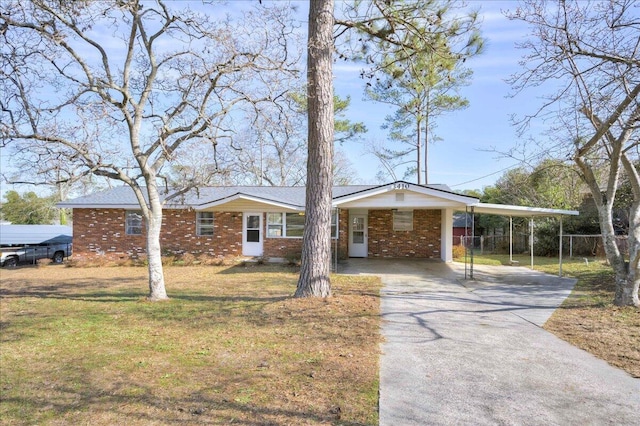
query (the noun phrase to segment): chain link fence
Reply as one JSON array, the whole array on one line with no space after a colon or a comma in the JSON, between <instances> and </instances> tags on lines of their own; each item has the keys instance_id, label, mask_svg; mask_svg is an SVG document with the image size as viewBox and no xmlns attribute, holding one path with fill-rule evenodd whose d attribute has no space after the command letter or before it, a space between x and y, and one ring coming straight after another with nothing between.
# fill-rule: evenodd
<instances>
[{"instance_id":1,"label":"chain link fence","mask_svg":"<svg viewBox=\"0 0 640 426\"><path fill-rule=\"evenodd\" d=\"M578 235L571 234L567 235L563 235L563 255L571 257L605 257L605 254L601 235ZM510 239L508 235L499 235L495 236L463 236L459 237L459 244L464 246L468 249L473 248L477 254L509 254L509 247ZM528 254L530 249L530 234L513 234L513 254ZM628 237L625 235L617 235L616 242L621 253L628 254Z\"/></svg>"}]
</instances>

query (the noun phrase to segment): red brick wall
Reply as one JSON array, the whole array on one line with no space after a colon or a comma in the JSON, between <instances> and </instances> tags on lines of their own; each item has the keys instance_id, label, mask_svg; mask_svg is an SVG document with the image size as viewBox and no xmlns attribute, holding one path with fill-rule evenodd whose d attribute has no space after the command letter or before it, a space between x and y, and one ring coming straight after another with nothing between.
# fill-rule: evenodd
<instances>
[{"instance_id":1,"label":"red brick wall","mask_svg":"<svg viewBox=\"0 0 640 426\"><path fill-rule=\"evenodd\" d=\"M242 255L242 213L232 212L215 212L214 217L214 236L196 236L196 211L186 210L164 210L161 242L163 254L174 254L188 252L194 254L207 254L218 257L237 256ZM130 257L135 258L145 253L145 237L143 228L143 235L125 235L125 209L74 209L73 217L74 241L74 258L80 258L98 255L104 255L113 259Z\"/></svg>"},{"instance_id":2,"label":"red brick wall","mask_svg":"<svg viewBox=\"0 0 640 426\"><path fill-rule=\"evenodd\" d=\"M194 254L206 254L219 257L242 256L242 212L215 212L214 217L214 236L196 236L196 211L186 210L165 210L161 238L163 254L175 254L187 252ZM441 214L439 210L414 210L414 231L393 231L393 212L389 210L370 210L368 220L368 239L369 257L399 257L440 258L440 226ZM145 253L145 235L134 236L125 234L125 209L74 209L74 258L80 258L98 255L104 255L113 259L130 257L135 258ZM302 242L301 238L264 238L264 257L293 258L300 258ZM348 257L349 210L341 210L339 216L339 231L338 254L341 259ZM266 216L263 220L266 229Z\"/></svg>"},{"instance_id":3,"label":"red brick wall","mask_svg":"<svg viewBox=\"0 0 640 426\"><path fill-rule=\"evenodd\" d=\"M368 256L373 257L382 257L399 258L403 257L439 259L441 246L441 210L413 210L413 231L393 231L393 210L369 210L368 217Z\"/></svg>"}]
</instances>

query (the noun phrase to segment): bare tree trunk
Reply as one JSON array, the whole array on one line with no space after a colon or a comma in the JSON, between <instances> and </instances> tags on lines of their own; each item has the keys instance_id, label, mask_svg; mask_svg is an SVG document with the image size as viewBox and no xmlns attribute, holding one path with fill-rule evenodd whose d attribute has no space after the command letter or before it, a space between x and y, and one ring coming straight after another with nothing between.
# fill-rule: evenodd
<instances>
[{"instance_id":1,"label":"bare tree trunk","mask_svg":"<svg viewBox=\"0 0 640 426\"><path fill-rule=\"evenodd\" d=\"M618 306L633 306L640 307L640 300L639 296L640 282L640 200L633 203L630 214L629 223L628 248L629 252L629 262L628 266L625 270L624 280L618 280L618 275L616 270L616 290L614 298L614 304Z\"/></svg>"},{"instance_id":2,"label":"bare tree trunk","mask_svg":"<svg viewBox=\"0 0 640 426\"><path fill-rule=\"evenodd\" d=\"M618 306L640 306L638 295L640 280L640 225L640 206L638 201L634 202L630 213L628 242L629 250L629 263L625 261L624 254L620 252L616 240L615 230L613 226L613 201L615 197L615 189L618 183L612 184L604 199L600 194L598 185L591 170L587 169L586 163L576 158L577 164L582 168L585 181L590 187L597 207L605 255L615 274L615 289L614 304Z\"/></svg>"},{"instance_id":3,"label":"bare tree trunk","mask_svg":"<svg viewBox=\"0 0 640 426\"><path fill-rule=\"evenodd\" d=\"M149 280L149 294L148 299L152 301L166 300L168 297L166 292L161 254L160 235L162 223L162 204L160 201L158 192L155 186L149 185L147 190L149 198L149 207L146 222L147 237L146 248L148 264Z\"/></svg>"},{"instance_id":4,"label":"bare tree trunk","mask_svg":"<svg viewBox=\"0 0 640 426\"><path fill-rule=\"evenodd\" d=\"M301 262L301 269L295 297L327 297L331 295L330 276L331 248L331 234L332 168L334 129L333 76L332 72L333 46L334 5L333 0L310 0L307 71L308 84L307 88L308 104L308 156L307 167L306 212Z\"/></svg>"}]
</instances>

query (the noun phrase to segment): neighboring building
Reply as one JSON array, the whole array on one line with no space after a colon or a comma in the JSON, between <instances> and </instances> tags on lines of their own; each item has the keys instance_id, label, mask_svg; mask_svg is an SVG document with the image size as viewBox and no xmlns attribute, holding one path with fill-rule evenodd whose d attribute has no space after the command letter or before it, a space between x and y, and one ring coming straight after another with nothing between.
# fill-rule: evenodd
<instances>
[{"instance_id":1,"label":"neighboring building","mask_svg":"<svg viewBox=\"0 0 640 426\"><path fill-rule=\"evenodd\" d=\"M340 258L363 257L415 258L452 260L453 230L453 213L471 207L482 208L484 213L529 215L538 214L576 214L566 211L507 206L484 205L476 198L454 193L446 185L418 185L400 181L382 185L337 186L333 190L334 221L332 225L333 245ZM305 187L212 187L202 188L187 195L178 203L171 201L165 205L161 238L163 253L180 253L205 254L217 257L250 256L274 259L299 258L301 252L305 205ZM145 252L145 229L136 198L129 187L119 187L111 190L59 203L58 207L73 208L74 258L100 255L112 258L137 257Z\"/></svg>"},{"instance_id":2,"label":"neighboring building","mask_svg":"<svg viewBox=\"0 0 640 426\"><path fill-rule=\"evenodd\" d=\"M456 212L453 216L453 245L460 245L463 243L461 241L463 237L472 235L473 229L472 223L474 219L473 215L465 212Z\"/></svg>"},{"instance_id":3,"label":"neighboring building","mask_svg":"<svg viewBox=\"0 0 640 426\"><path fill-rule=\"evenodd\" d=\"M35 245L58 244L72 244L73 229L70 226L58 225L13 225L12 224L0 224L0 246Z\"/></svg>"},{"instance_id":4,"label":"neighboring building","mask_svg":"<svg viewBox=\"0 0 640 426\"><path fill-rule=\"evenodd\" d=\"M0 266L14 267L21 263L29 263L34 264L41 259L51 259L56 263L62 263L65 258L72 254L72 228L68 226L50 225L13 225L1 224L0 229Z\"/></svg>"}]
</instances>

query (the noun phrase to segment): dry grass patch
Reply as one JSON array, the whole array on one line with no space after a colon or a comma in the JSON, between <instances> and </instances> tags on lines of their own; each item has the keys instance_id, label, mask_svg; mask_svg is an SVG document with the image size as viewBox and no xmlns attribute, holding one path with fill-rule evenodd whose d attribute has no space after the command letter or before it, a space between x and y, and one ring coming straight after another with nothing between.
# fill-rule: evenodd
<instances>
[{"instance_id":1,"label":"dry grass patch","mask_svg":"<svg viewBox=\"0 0 640 426\"><path fill-rule=\"evenodd\" d=\"M587 351L617 367L623 369L635 377L640 377L640 309L632 307L619 307L612 304L615 290L614 277L610 267L593 261L590 265L583 265L579 271L570 271L570 273L579 279L572 293L546 323L544 328L570 343Z\"/></svg>"},{"instance_id":2,"label":"dry grass patch","mask_svg":"<svg viewBox=\"0 0 640 426\"><path fill-rule=\"evenodd\" d=\"M132 267L72 268L53 266L2 271L0 283L0 348L0 423L5 424L254 424L259 425L319 424L377 425L379 334L379 280L371 277L333 276L334 298L324 299L291 299L297 279L296 269L259 265L243 267L186 266L165 268L170 301L158 303L146 302L146 269Z\"/></svg>"}]
</instances>

